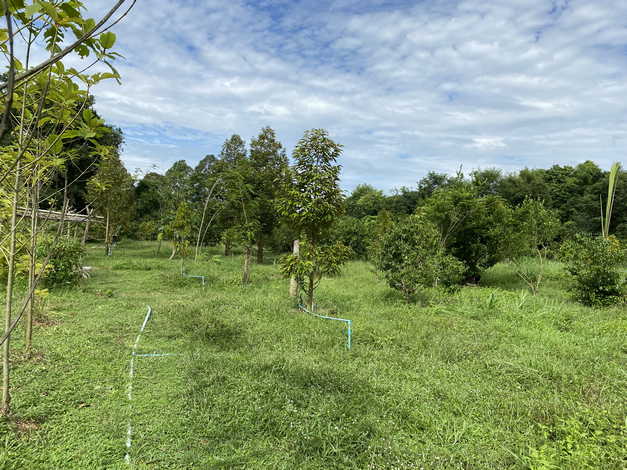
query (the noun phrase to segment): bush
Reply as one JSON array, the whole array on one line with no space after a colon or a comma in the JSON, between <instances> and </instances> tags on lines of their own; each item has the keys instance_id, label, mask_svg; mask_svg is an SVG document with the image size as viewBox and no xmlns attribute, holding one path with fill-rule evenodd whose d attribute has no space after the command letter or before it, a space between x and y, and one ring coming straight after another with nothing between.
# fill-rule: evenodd
<instances>
[{"instance_id":1,"label":"bush","mask_svg":"<svg viewBox=\"0 0 627 470\"><path fill-rule=\"evenodd\" d=\"M137 225L134 235L139 240L156 240L158 234L160 229L158 222L152 220L148 220L142 222Z\"/></svg>"},{"instance_id":2,"label":"bush","mask_svg":"<svg viewBox=\"0 0 627 470\"><path fill-rule=\"evenodd\" d=\"M363 220L353 217L345 216L337 219L334 224L331 230L331 238L343 244L351 249L354 257L359 258L366 258L368 241L368 232L367 227Z\"/></svg>"},{"instance_id":3,"label":"bush","mask_svg":"<svg viewBox=\"0 0 627 470\"><path fill-rule=\"evenodd\" d=\"M588 306L607 306L625 301L627 284L622 279L620 269L626 258L626 251L617 238L611 236L607 238L584 235L579 234L562 245L559 255L566 265L566 269L570 275L572 282L571 289L576 300Z\"/></svg>"},{"instance_id":4,"label":"bush","mask_svg":"<svg viewBox=\"0 0 627 470\"><path fill-rule=\"evenodd\" d=\"M77 285L81 277L81 262L84 250L79 241L74 239L62 238L55 242L51 237L42 241L38 250L38 258L42 261L50 256L44 275L43 280L44 284L48 286L70 286Z\"/></svg>"},{"instance_id":5,"label":"bush","mask_svg":"<svg viewBox=\"0 0 627 470\"><path fill-rule=\"evenodd\" d=\"M412 299L421 289L433 287L452 287L459 283L466 269L464 264L452 256L446 254L442 245L437 227L420 216L411 216L391 227L381 240L381 248L375 261L376 266L384 275L390 287L400 291L407 300Z\"/></svg>"},{"instance_id":6,"label":"bush","mask_svg":"<svg viewBox=\"0 0 627 470\"><path fill-rule=\"evenodd\" d=\"M465 276L467 280L476 282L480 279L482 271L505 259L513 241L513 212L501 197L489 195L482 197L470 183L459 181L446 187L436 190L432 196L425 201L424 206L418 208L417 213L422 214L437 227L448 253L466 264Z\"/></svg>"},{"instance_id":7,"label":"bush","mask_svg":"<svg viewBox=\"0 0 627 470\"><path fill-rule=\"evenodd\" d=\"M301 290L307 296L307 305L312 311L314 307L313 299L314 293L324 276L330 277L339 275L343 264L350 258L351 250L347 247L338 242L333 244L315 245L311 243L304 237L300 243L300 250L298 256L291 254L282 256L280 260L280 270L284 277L296 279Z\"/></svg>"}]
</instances>

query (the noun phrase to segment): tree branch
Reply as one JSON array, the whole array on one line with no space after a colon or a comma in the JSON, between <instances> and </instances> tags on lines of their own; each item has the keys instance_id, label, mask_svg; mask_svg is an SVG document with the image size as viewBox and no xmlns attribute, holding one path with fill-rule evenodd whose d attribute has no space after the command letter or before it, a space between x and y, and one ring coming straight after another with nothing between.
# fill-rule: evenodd
<instances>
[{"instance_id":1,"label":"tree branch","mask_svg":"<svg viewBox=\"0 0 627 470\"><path fill-rule=\"evenodd\" d=\"M118 0L114 6L109 11L92 29L85 33L75 41L57 54L51 57L47 60L36 66L26 71L14 79L15 85L19 85L23 81L37 74L62 59L84 42L92 37L111 17L127 0ZM8 84L0 85L0 91L8 90ZM6 0L4 2L6 6Z\"/></svg>"}]
</instances>

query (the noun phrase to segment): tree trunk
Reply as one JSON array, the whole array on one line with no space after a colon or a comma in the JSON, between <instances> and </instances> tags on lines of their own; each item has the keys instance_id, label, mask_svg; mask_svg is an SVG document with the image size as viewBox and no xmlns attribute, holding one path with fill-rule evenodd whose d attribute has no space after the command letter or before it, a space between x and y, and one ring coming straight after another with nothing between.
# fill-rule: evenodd
<instances>
[{"instance_id":1,"label":"tree trunk","mask_svg":"<svg viewBox=\"0 0 627 470\"><path fill-rule=\"evenodd\" d=\"M231 240L228 240L228 239L224 241L224 256L230 256L231 254Z\"/></svg>"},{"instance_id":2,"label":"tree trunk","mask_svg":"<svg viewBox=\"0 0 627 470\"><path fill-rule=\"evenodd\" d=\"M8 266L5 310L5 334L8 334L11 327L11 321L14 281L16 242L17 216L18 197L20 180L20 163L18 159L16 168L14 190L12 205L11 226L10 241L7 262ZM3 388L1 409L0 410L3 415L8 415L10 410L10 394L9 390L10 368L10 335L3 344Z\"/></svg>"},{"instance_id":3,"label":"tree trunk","mask_svg":"<svg viewBox=\"0 0 627 470\"><path fill-rule=\"evenodd\" d=\"M26 314L26 320L25 343L26 351L30 353L32 342L32 330L34 313L35 295L34 289L36 272L37 246L38 215L39 201L39 183L35 182L31 190L31 235L30 258L28 277L28 292L30 292Z\"/></svg>"},{"instance_id":4,"label":"tree trunk","mask_svg":"<svg viewBox=\"0 0 627 470\"><path fill-rule=\"evenodd\" d=\"M176 255L178 250L177 251L177 246L175 242L173 242L173 246L171 256L170 254L169 260L173 260Z\"/></svg>"},{"instance_id":5,"label":"tree trunk","mask_svg":"<svg viewBox=\"0 0 627 470\"><path fill-rule=\"evenodd\" d=\"M242 284L246 284L250 283L251 259L252 259L252 249L251 245L246 245L244 249L244 258L243 271Z\"/></svg>"},{"instance_id":6,"label":"tree trunk","mask_svg":"<svg viewBox=\"0 0 627 470\"><path fill-rule=\"evenodd\" d=\"M259 264L263 264L264 260L264 240L260 237L257 241L257 263Z\"/></svg>"},{"instance_id":7,"label":"tree trunk","mask_svg":"<svg viewBox=\"0 0 627 470\"><path fill-rule=\"evenodd\" d=\"M106 257L111 255L110 246L110 212L108 209L106 212L106 216L105 237L105 253Z\"/></svg>"},{"instance_id":8,"label":"tree trunk","mask_svg":"<svg viewBox=\"0 0 627 470\"><path fill-rule=\"evenodd\" d=\"M314 279L313 274L309 277L308 281L307 298L307 306L310 312L314 312Z\"/></svg>"},{"instance_id":9,"label":"tree trunk","mask_svg":"<svg viewBox=\"0 0 627 470\"><path fill-rule=\"evenodd\" d=\"M201 243L202 233L203 230L205 217L208 205L210 194L209 194L205 201L200 226L198 230L198 234L195 248L194 261L195 262L197 262Z\"/></svg>"},{"instance_id":10,"label":"tree trunk","mask_svg":"<svg viewBox=\"0 0 627 470\"><path fill-rule=\"evenodd\" d=\"M81 242L81 246L84 247L86 243L89 231L90 226L90 222L92 213L92 209L89 208L89 205L87 208L88 217L87 218L85 227L83 235Z\"/></svg>"},{"instance_id":11,"label":"tree trunk","mask_svg":"<svg viewBox=\"0 0 627 470\"><path fill-rule=\"evenodd\" d=\"M204 241L204 236L203 231L204 223L209 201L214 190L216 186L221 179L217 179L214 183L205 201L200 226L198 231L198 235L196 245L194 261L196 263L199 253L200 246L202 241ZM209 223L211 223L211 219ZM206 229L205 232L206 235Z\"/></svg>"},{"instance_id":12,"label":"tree trunk","mask_svg":"<svg viewBox=\"0 0 627 470\"><path fill-rule=\"evenodd\" d=\"M298 295L299 287L298 282L295 277L291 277L290 282L289 295L292 297L297 297ZM299 255L299 241L298 239L293 241L293 255L298 257Z\"/></svg>"},{"instance_id":13,"label":"tree trunk","mask_svg":"<svg viewBox=\"0 0 627 470\"><path fill-rule=\"evenodd\" d=\"M161 254L160 253L162 241L162 238L160 237L158 237L158 246L156 252L157 255Z\"/></svg>"}]
</instances>

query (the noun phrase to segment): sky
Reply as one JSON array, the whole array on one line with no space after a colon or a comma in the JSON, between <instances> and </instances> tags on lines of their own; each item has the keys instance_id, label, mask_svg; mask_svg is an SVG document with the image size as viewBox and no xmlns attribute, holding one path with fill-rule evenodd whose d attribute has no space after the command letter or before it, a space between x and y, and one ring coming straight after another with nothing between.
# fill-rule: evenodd
<instances>
[{"instance_id":1,"label":"sky","mask_svg":"<svg viewBox=\"0 0 627 470\"><path fill-rule=\"evenodd\" d=\"M627 0L358 0L202 0L139 0L127 18L113 29L119 37L115 48L126 57L115 64L122 76L122 86L111 80L94 88L97 111L111 124L121 127L126 138L122 156L128 170L164 171L181 158L193 166L208 153L218 154L225 139L236 132L249 142L265 125L274 128L289 154L306 129L326 128L334 140L344 145L342 185L347 191L364 182L388 191L403 186L412 186L429 171L451 173L496 167L507 173L527 167L545 167L593 160L606 170L613 161L627 162ZM89 13L98 14L114 0L91 0Z\"/></svg>"}]
</instances>

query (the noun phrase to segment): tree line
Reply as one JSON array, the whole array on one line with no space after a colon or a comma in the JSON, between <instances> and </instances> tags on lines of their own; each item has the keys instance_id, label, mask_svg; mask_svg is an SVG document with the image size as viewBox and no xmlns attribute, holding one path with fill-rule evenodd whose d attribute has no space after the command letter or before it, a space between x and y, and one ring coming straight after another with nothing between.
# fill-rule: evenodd
<instances>
[{"instance_id":1,"label":"tree line","mask_svg":"<svg viewBox=\"0 0 627 470\"><path fill-rule=\"evenodd\" d=\"M266 126L248 144L237 134L226 139L218 155L207 155L193 169L183 160L175 162L164 174L150 172L133 185L111 184L117 191L126 187L127 197L110 197L118 223L115 230L133 238L154 240L170 240L170 258L195 256L204 245L222 244L225 256L231 255L234 244L243 250L243 283L250 282L253 253L262 264L266 246L279 253L294 252L282 258L282 271L301 287L313 309L313 292L323 275L337 274L343 261L351 257L370 260L387 275L390 285L401 290L408 299L424 286L453 286L465 282L479 282L483 271L500 261L509 260L517 266L517 272L534 293L538 290L544 274L527 272L519 260L532 255L542 264L550 257L556 257L559 245L580 235L603 233L606 240L610 234L618 240L627 238L627 192L610 190L610 182L625 180L625 171L618 165L609 173L590 160L575 166L553 166L547 169L525 169L509 175L497 169L475 170L464 176L461 170L454 175L430 172L412 188L404 187L389 195L369 184L358 185L348 196L339 189L341 146L330 139L327 132L319 128L306 132L293 151L291 164L274 130ZM403 265L407 253L413 253L412 263ZM604 204L612 200L606 217L603 212Z\"/></svg>"},{"instance_id":2,"label":"tree line","mask_svg":"<svg viewBox=\"0 0 627 470\"><path fill-rule=\"evenodd\" d=\"M236 237L230 227L242 225L238 219L243 200L245 208L254 203L254 219L262 225L253 230L259 260L263 261L263 249L267 244L276 249L290 249L290 227L281 223L272 202L276 199L280 181L289 166L285 150L272 129L266 126L250 143L249 150L240 135L233 135L225 141L218 155L208 154L193 168L183 160L177 161L163 174L149 172L135 182L130 204L125 200L124 223L116 230L134 238L151 239L174 237L176 230L171 224L180 205L186 205L182 210L189 211L189 233L196 233L202 224L202 244L224 242L224 254L230 254L230 247ZM359 226L383 212L392 217L402 217L415 213L418 208L423 207L436 192L454 188L463 182L476 197L494 196L510 207L518 207L527 199L542 201L545 208L555 212L561 224L559 236L566 238L577 233L597 233L601 225L600 196L607 193L609 173L590 160L575 166L555 165L547 169L525 169L512 174L505 174L499 169L475 170L465 177L460 171L455 176L431 171L413 187L401 187L389 195L369 184L360 184L349 194L344 194L338 203L341 207L335 225L349 237L352 225L354 241L347 240L358 256L365 256L365 246L360 245L360 233L368 228ZM616 193L611 231L618 238L627 239L627 192ZM618 179L624 181L627 171L620 169Z\"/></svg>"}]
</instances>

